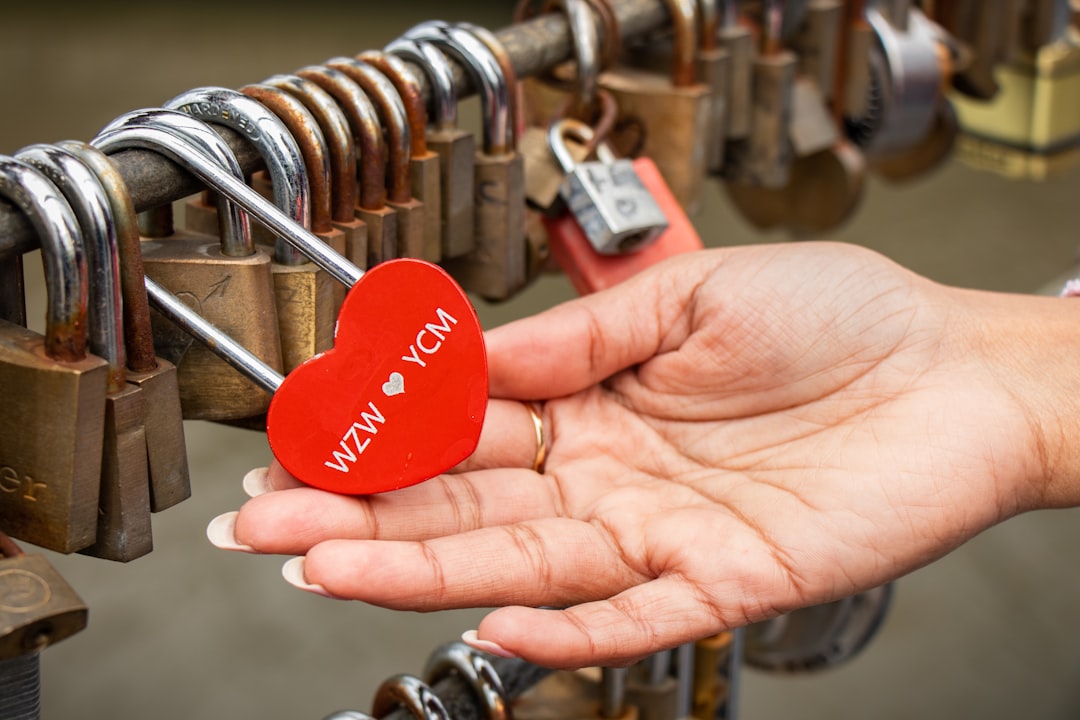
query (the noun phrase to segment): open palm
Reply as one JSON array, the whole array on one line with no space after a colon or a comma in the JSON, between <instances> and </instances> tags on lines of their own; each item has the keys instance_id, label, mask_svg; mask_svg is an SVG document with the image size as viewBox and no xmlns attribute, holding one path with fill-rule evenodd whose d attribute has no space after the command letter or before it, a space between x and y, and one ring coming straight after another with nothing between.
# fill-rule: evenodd
<instances>
[{"instance_id":1,"label":"open palm","mask_svg":"<svg viewBox=\"0 0 1080 720\"><path fill-rule=\"evenodd\" d=\"M479 638L533 662L560 667L616 663L806 605L829 601L891 580L948 552L975 533L1031 505L1021 482L1040 473L1029 458L1037 438L1016 398L977 355L979 333L966 294L928 282L867 251L847 246L806 244L717 250L676 258L618 287L492 331L488 337L492 400L479 449L460 469L412 488L371 498L343 497L299 487L276 466L268 479L274 491L251 500L235 520L236 542L255 551L305 554L304 580L320 592L407 610L500 605L479 627ZM541 401L549 452L543 473L533 472L534 430L519 399Z\"/></svg>"}]
</instances>

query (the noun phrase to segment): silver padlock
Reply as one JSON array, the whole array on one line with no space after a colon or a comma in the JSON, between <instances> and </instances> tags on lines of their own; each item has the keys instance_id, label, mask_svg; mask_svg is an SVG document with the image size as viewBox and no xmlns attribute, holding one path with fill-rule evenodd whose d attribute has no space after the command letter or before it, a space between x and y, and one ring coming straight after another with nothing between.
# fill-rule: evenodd
<instances>
[{"instance_id":1,"label":"silver padlock","mask_svg":"<svg viewBox=\"0 0 1080 720\"><path fill-rule=\"evenodd\" d=\"M616 159L610 148L602 143L597 150L598 161L575 163L565 142L567 135L586 143L592 139L592 130L584 123L569 118L553 123L548 132L548 143L563 170L568 174L560 189L560 196L595 250L602 254L624 254L643 249L667 229L668 221L663 211L641 180L630 159Z\"/></svg>"}]
</instances>

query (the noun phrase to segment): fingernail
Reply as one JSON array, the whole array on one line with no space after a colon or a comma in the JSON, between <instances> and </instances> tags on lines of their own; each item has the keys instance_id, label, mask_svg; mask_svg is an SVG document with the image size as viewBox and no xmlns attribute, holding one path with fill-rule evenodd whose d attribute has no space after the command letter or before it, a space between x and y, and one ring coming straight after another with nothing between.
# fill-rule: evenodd
<instances>
[{"instance_id":1,"label":"fingernail","mask_svg":"<svg viewBox=\"0 0 1080 720\"><path fill-rule=\"evenodd\" d=\"M493 642L479 639L478 634L476 630L467 630L462 634L461 638L463 642L472 647L483 652L500 657L507 658L516 658L516 655Z\"/></svg>"},{"instance_id":2,"label":"fingernail","mask_svg":"<svg viewBox=\"0 0 1080 720\"><path fill-rule=\"evenodd\" d=\"M244 477L242 481L242 485L243 489L248 496L253 498L269 492L273 489L269 483L269 469L265 467L251 469Z\"/></svg>"},{"instance_id":3,"label":"fingernail","mask_svg":"<svg viewBox=\"0 0 1080 720\"><path fill-rule=\"evenodd\" d=\"M336 598L321 585L307 582L305 578L304 567L305 558L301 556L288 560L282 567L282 574L285 580L296 588L329 598Z\"/></svg>"},{"instance_id":4,"label":"fingernail","mask_svg":"<svg viewBox=\"0 0 1080 720\"><path fill-rule=\"evenodd\" d=\"M234 511L217 516L208 524L206 532L207 537L212 544L220 549L253 553L257 551L253 547L241 544L235 539L235 526L238 512Z\"/></svg>"}]
</instances>

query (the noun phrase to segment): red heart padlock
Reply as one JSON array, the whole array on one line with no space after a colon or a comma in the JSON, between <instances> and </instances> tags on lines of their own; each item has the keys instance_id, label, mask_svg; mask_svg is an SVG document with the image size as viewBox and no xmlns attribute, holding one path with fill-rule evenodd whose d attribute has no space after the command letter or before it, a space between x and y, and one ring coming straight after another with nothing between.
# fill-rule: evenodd
<instances>
[{"instance_id":1,"label":"red heart padlock","mask_svg":"<svg viewBox=\"0 0 1080 720\"><path fill-rule=\"evenodd\" d=\"M348 294L338 317L334 349L313 357L291 372L274 395L267 417L267 431L271 449L284 468L306 484L339 493L365 494L389 491L421 482L449 469L471 454L478 442L488 397L487 366L482 332L474 309L461 289L441 267L420 260L400 259L380 264L363 275Z\"/></svg>"}]
</instances>

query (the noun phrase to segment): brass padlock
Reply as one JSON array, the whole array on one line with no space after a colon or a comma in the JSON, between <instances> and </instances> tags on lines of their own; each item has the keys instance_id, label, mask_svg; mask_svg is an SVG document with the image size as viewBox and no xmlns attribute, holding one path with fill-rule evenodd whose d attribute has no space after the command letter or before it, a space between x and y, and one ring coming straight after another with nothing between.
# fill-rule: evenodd
<instances>
[{"instance_id":1,"label":"brass padlock","mask_svg":"<svg viewBox=\"0 0 1080 720\"><path fill-rule=\"evenodd\" d=\"M145 272L238 340L273 367L281 369L281 353L270 257L252 243L247 215L223 199L224 212L218 212L219 238L175 229L170 204L142 213L139 220L143 236L142 248ZM185 419L235 420L265 412L270 398L263 390L155 313L153 319L155 349L177 368L181 402ZM157 127L208 154L239 178L242 172L230 148L208 125L177 111L157 110L127 113L106 126L98 137L126 127ZM105 151L125 149L129 146L114 139L103 145L96 138L91 144Z\"/></svg>"},{"instance_id":2,"label":"brass padlock","mask_svg":"<svg viewBox=\"0 0 1080 720\"><path fill-rule=\"evenodd\" d=\"M463 29L435 24L428 24L415 27L406 34L411 38L430 42L463 65L479 87L484 120L482 149L475 158L475 216L476 248L467 255L449 261L443 264L465 289L491 301L506 300L524 286L526 278L525 201L523 157L516 151L511 96L515 90L514 77L508 77L494 53L471 33Z\"/></svg>"},{"instance_id":3,"label":"brass padlock","mask_svg":"<svg viewBox=\"0 0 1080 720\"><path fill-rule=\"evenodd\" d=\"M636 173L632 161L627 159L617 160L607 145L599 145L598 152L599 162L576 163L567 150L564 138L575 135L579 141L588 142L591 132L586 124L566 118L553 124L548 134L550 149L567 176L560 190L560 195L569 211L581 227L594 250L605 255L629 253L644 248L667 230L668 222L662 210Z\"/></svg>"},{"instance_id":4,"label":"brass padlock","mask_svg":"<svg viewBox=\"0 0 1080 720\"><path fill-rule=\"evenodd\" d=\"M437 263L442 259L442 193L440 185L441 172L439 155L427 146L427 113L421 87L416 77L400 58L384 52L367 51L357 56L359 60L367 62L385 75L393 84L404 105L410 128L411 145L410 162L412 196L424 206L424 241L422 259Z\"/></svg>"},{"instance_id":5,"label":"brass padlock","mask_svg":"<svg viewBox=\"0 0 1080 720\"><path fill-rule=\"evenodd\" d=\"M146 294L138 224L133 204L122 176L102 152L82 141L64 141L59 144L77 156L95 173L109 199L117 232L127 366L126 381L141 388L145 401L146 413L144 425L152 513L164 510L190 497L191 493L189 469L176 368L166 360L155 355L149 309Z\"/></svg>"},{"instance_id":6,"label":"brass padlock","mask_svg":"<svg viewBox=\"0 0 1080 720\"><path fill-rule=\"evenodd\" d=\"M56 146L34 145L19 151L17 156L45 172L69 202L79 222L90 282L89 287L88 341L90 350L108 363L109 371L105 409L105 430L101 463L98 522L95 542L78 552L100 558L126 562L148 554L153 548L150 521L150 498L144 425L146 408L141 388L127 383L116 230L108 197L94 173L72 154Z\"/></svg>"},{"instance_id":7,"label":"brass padlock","mask_svg":"<svg viewBox=\"0 0 1080 720\"><path fill-rule=\"evenodd\" d=\"M752 64L752 123L747 140L730 147L731 161L725 176L732 182L775 189L784 187L789 182L793 151L790 134L792 120L796 56L782 46L784 6L780 0L767 0L764 6L761 51Z\"/></svg>"},{"instance_id":8,"label":"brass padlock","mask_svg":"<svg viewBox=\"0 0 1080 720\"><path fill-rule=\"evenodd\" d=\"M724 169L728 131L729 106L733 90L732 54L727 47L739 43L721 41L722 16L716 0L696 0L695 21L696 26L695 51L696 75L701 84L708 88L709 125L702 139L707 170L713 174L720 174ZM636 66L656 71L672 67L675 47L668 37L659 38L649 37L640 49L636 48L626 59ZM739 89L746 92L746 102L749 103L749 81L741 77ZM749 72L750 55L743 53L741 68ZM747 31L745 49L752 51L752 44Z\"/></svg>"},{"instance_id":9,"label":"brass padlock","mask_svg":"<svg viewBox=\"0 0 1080 720\"><path fill-rule=\"evenodd\" d=\"M0 532L0 661L32 655L85 629L88 618L88 607L44 556L25 553L7 536ZM12 699L0 695L0 710ZM0 717L13 717L0 711Z\"/></svg>"},{"instance_id":10,"label":"brass padlock","mask_svg":"<svg viewBox=\"0 0 1080 720\"><path fill-rule=\"evenodd\" d=\"M671 16L674 31L672 67L666 75L625 66L601 74L600 84L615 96L620 110L620 123L636 124L645 133L640 153L653 159L676 197L690 215L697 211L706 172L706 155L699 145L709 132L711 109L709 88L699 82L697 71L697 11L694 0L667 0L665 4ZM633 155L621 147L614 136L611 141L620 155Z\"/></svg>"},{"instance_id":11,"label":"brass padlock","mask_svg":"<svg viewBox=\"0 0 1080 720\"><path fill-rule=\"evenodd\" d=\"M385 182L387 186L386 205L395 212L397 231L395 257L423 257L425 238L425 206L412 195L412 178L410 164L412 145L411 132L404 104L390 80L368 63L353 58L337 57L325 62L326 66L344 73L360 86L374 106L380 118L384 134L387 160Z\"/></svg>"},{"instance_id":12,"label":"brass padlock","mask_svg":"<svg viewBox=\"0 0 1080 720\"><path fill-rule=\"evenodd\" d=\"M1000 90L993 100L983 103L954 93L950 99L957 112L961 131L957 144L957 156L968 165L1017 179L1044 180L1060 177L1075 168L1080 161L1080 111L1077 100L1080 96L1080 33L1074 28L1069 29L1069 39L1046 45L1030 57L1020 57L997 68L996 77L1000 83Z\"/></svg>"},{"instance_id":13,"label":"brass padlock","mask_svg":"<svg viewBox=\"0 0 1080 720\"><path fill-rule=\"evenodd\" d=\"M338 310L343 303L346 287L334 282L326 271L318 267L281 238L273 236L275 247L274 273L282 347L283 368L287 373L315 355L333 347L333 333ZM293 218L338 253L345 255L345 234L332 226L331 215L330 167L325 139L314 118L301 101L277 87L255 84L242 87L240 92L265 106L280 120L291 140L300 151L310 194L311 209L309 224L305 225L298 215ZM287 199L303 191L297 174L287 174L274 179L267 175L256 174L252 184L265 197L272 198L280 209L288 209ZM275 156L269 165L292 162L294 158L275 144L263 147L264 157ZM296 182L295 186L282 188L283 176L286 183Z\"/></svg>"},{"instance_id":14,"label":"brass padlock","mask_svg":"<svg viewBox=\"0 0 1080 720\"><path fill-rule=\"evenodd\" d=\"M411 62L424 71L433 97L433 122L427 133L427 146L439 156L441 223L440 221L441 258L448 259L464 255L475 246L474 209L475 159L475 137L457 126L457 100L452 70L445 56L429 43L401 38L387 46L386 50Z\"/></svg>"},{"instance_id":15,"label":"brass padlock","mask_svg":"<svg viewBox=\"0 0 1080 720\"><path fill-rule=\"evenodd\" d=\"M274 112L242 92L221 88L206 87L188 91L168 101L165 105L188 113L211 124L223 125L241 133L260 153L267 165L275 204L304 228L311 228L311 198L308 174L301 149L285 124ZM324 329L326 314L332 314L334 300L333 287L328 275L285 241L275 237L272 271L283 368L286 373L310 357L329 335L332 343L332 328ZM311 116L297 100L275 88L270 91L293 111Z\"/></svg>"},{"instance_id":16,"label":"brass padlock","mask_svg":"<svg viewBox=\"0 0 1080 720\"><path fill-rule=\"evenodd\" d=\"M300 100L316 120L323 134L330 165L329 202L329 221L334 230L342 232L342 242L336 242L323 235L324 240L338 252L349 258L349 249L360 245L364 247L366 257L367 226L355 216L354 210L358 197L356 148L346 117L331 95L317 84L297 75L275 75L262 83L287 91ZM335 284L336 306L340 308L348 289L340 284ZM313 227L319 225L318 219L313 215ZM318 209L320 201L316 200L313 208ZM316 191L314 178L312 182L312 192Z\"/></svg>"},{"instance_id":17,"label":"brass padlock","mask_svg":"<svg viewBox=\"0 0 1080 720\"><path fill-rule=\"evenodd\" d=\"M58 552L70 553L92 544L96 535L100 466L96 459L102 457L108 364L87 352L87 271L77 221L65 198L41 172L13 158L0 156L0 194L27 215L40 237L46 277L47 303L46 336L0 320L0 397L5 398L6 411L0 419L0 526L16 537Z\"/></svg>"}]
</instances>

